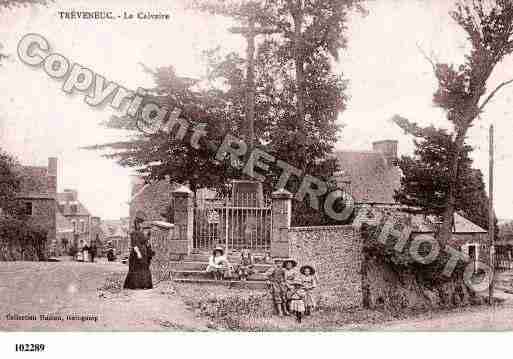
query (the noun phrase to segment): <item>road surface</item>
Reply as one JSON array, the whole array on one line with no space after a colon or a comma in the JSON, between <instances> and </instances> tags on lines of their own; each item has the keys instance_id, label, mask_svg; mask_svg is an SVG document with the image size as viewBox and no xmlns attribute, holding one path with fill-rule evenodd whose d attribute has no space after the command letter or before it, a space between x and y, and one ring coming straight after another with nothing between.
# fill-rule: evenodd
<instances>
[{"instance_id":1,"label":"road surface","mask_svg":"<svg viewBox=\"0 0 513 359\"><path fill-rule=\"evenodd\" d=\"M39 330L57 330L61 331L74 330L87 331L118 330L122 331L161 330L205 330L206 326L201 318L196 318L192 312L188 311L182 301L171 293L162 293L169 289L162 285L150 290L139 291L125 290L115 294L102 294L96 289L103 285L107 277L113 273L125 273L128 266L118 263L80 263L71 261L54 263L50 262L0 262L0 331ZM22 319L34 316L36 320ZM40 315L46 315L45 319L41 319Z\"/></svg>"}]
</instances>

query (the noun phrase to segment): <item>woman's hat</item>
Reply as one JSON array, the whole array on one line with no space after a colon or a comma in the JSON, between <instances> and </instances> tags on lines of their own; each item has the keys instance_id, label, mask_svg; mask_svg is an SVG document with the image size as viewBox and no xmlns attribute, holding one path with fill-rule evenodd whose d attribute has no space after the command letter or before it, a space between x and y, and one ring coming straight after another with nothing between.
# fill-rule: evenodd
<instances>
[{"instance_id":1,"label":"woman's hat","mask_svg":"<svg viewBox=\"0 0 513 359\"><path fill-rule=\"evenodd\" d=\"M215 249L214 247L213 254L215 257L216 252L220 252L221 255L224 255L224 249L221 247L216 247Z\"/></svg>"},{"instance_id":2,"label":"woman's hat","mask_svg":"<svg viewBox=\"0 0 513 359\"><path fill-rule=\"evenodd\" d=\"M144 221L146 220L146 216L145 212L144 212L141 210L137 210L135 214L135 220Z\"/></svg>"},{"instance_id":3,"label":"woman's hat","mask_svg":"<svg viewBox=\"0 0 513 359\"><path fill-rule=\"evenodd\" d=\"M315 274L315 269L310 265L303 265L300 269L300 273L302 274L306 274L304 272L306 268L309 268L312 275Z\"/></svg>"},{"instance_id":4,"label":"woman's hat","mask_svg":"<svg viewBox=\"0 0 513 359\"><path fill-rule=\"evenodd\" d=\"M288 262L292 263L292 268L296 267L298 262L293 259L289 258L285 258L284 260L283 258L283 265L281 265L285 268Z\"/></svg>"}]
</instances>

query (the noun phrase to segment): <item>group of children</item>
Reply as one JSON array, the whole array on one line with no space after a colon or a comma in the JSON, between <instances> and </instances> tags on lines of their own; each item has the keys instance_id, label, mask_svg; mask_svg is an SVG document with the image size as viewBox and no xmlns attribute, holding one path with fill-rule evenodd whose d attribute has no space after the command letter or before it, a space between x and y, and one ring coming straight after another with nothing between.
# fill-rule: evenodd
<instances>
[{"instance_id":1,"label":"group of children","mask_svg":"<svg viewBox=\"0 0 513 359\"><path fill-rule=\"evenodd\" d=\"M299 271L296 270L297 262L290 258L276 258L270 269L265 272L275 308L276 313L280 316L292 314L296 316L297 321L301 322L303 316L309 316L315 307L315 303L313 291L317 284L315 276L315 269L310 265L304 265L300 267ZM222 248L217 247L210 258L206 271L212 274L214 279L232 278L236 275L238 279L245 281L251 275L255 273L254 266L254 261L250 252L246 249L241 252L241 257L240 264L235 267L230 264Z\"/></svg>"},{"instance_id":2,"label":"group of children","mask_svg":"<svg viewBox=\"0 0 513 359\"><path fill-rule=\"evenodd\" d=\"M294 259L288 258L276 258L272 267L266 272L276 313L280 316L292 314L296 316L297 321L301 322L303 316L308 316L315 308L315 301L313 291L317 285L315 274L315 269L310 265L304 265L300 267L299 272L295 270L297 263Z\"/></svg>"}]
</instances>

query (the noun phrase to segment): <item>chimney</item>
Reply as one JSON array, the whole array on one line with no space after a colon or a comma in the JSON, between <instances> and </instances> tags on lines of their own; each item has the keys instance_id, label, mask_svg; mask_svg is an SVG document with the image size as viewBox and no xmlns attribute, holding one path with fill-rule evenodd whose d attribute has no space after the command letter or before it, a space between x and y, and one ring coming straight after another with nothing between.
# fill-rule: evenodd
<instances>
[{"instance_id":1,"label":"chimney","mask_svg":"<svg viewBox=\"0 0 513 359\"><path fill-rule=\"evenodd\" d=\"M57 171L58 159L54 157L50 157L48 160L47 179L47 183L48 193L54 196L55 197L57 193Z\"/></svg>"},{"instance_id":2,"label":"chimney","mask_svg":"<svg viewBox=\"0 0 513 359\"><path fill-rule=\"evenodd\" d=\"M388 166L392 166L396 165L398 157L397 150L398 144L398 140L384 140L380 141L373 142L373 152L381 152L384 156L386 160Z\"/></svg>"},{"instance_id":3,"label":"chimney","mask_svg":"<svg viewBox=\"0 0 513 359\"><path fill-rule=\"evenodd\" d=\"M78 193L76 190L68 189L64 189L64 193L66 194L66 199L68 202L77 201L78 199Z\"/></svg>"}]
</instances>

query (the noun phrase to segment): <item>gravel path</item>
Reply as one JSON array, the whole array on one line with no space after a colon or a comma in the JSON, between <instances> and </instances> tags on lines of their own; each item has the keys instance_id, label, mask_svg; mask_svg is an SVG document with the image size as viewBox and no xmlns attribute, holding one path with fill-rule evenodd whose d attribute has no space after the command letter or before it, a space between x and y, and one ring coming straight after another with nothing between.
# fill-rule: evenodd
<instances>
[{"instance_id":1,"label":"gravel path","mask_svg":"<svg viewBox=\"0 0 513 359\"><path fill-rule=\"evenodd\" d=\"M193 330L206 330L206 325L201 318L196 318L193 313L187 310L183 302L166 285L157 285L155 289L142 291L124 290L117 294L101 293L96 289L103 285L107 277L113 273L125 273L128 266L117 263L37 262L0 262L0 330L17 331L33 330L90 331ZM37 320L12 320L16 316L35 316ZM48 320L41 319L40 315L46 315Z\"/></svg>"}]
</instances>

